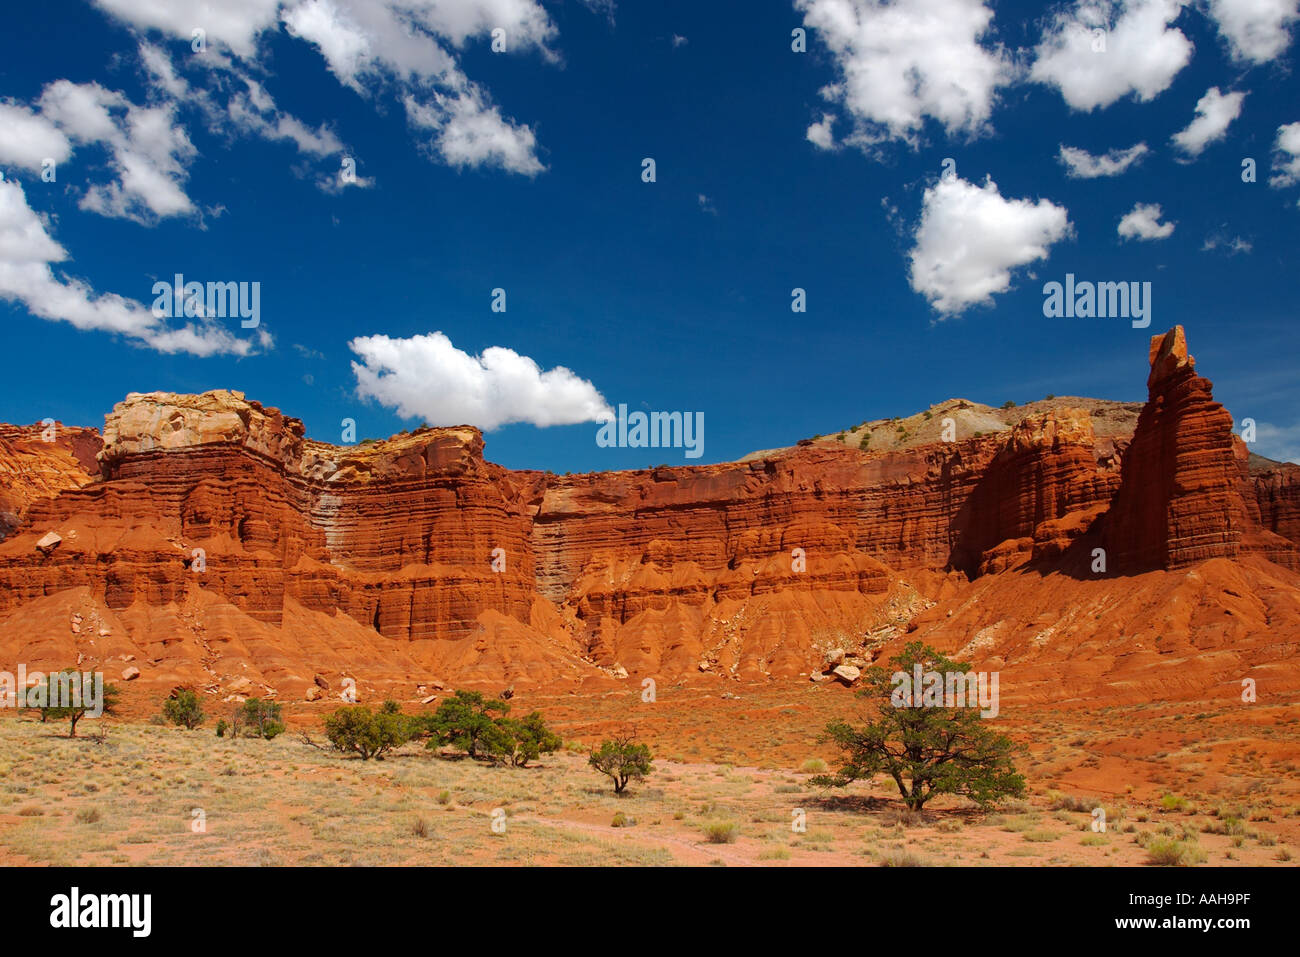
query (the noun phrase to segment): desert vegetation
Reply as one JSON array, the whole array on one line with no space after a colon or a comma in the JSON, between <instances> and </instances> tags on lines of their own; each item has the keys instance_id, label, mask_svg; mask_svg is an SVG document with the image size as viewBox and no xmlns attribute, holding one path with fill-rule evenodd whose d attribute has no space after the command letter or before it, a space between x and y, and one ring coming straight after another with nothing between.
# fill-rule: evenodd
<instances>
[{"instance_id":1,"label":"desert vegetation","mask_svg":"<svg viewBox=\"0 0 1300 957\"><path fill-rule=\"evenodd\" d=\"M1000 715L995 725L1023 747L1014 773L1025 777L1023 792L981 802L979 790L936 788L914 809L890 773L860 774L840 787L822 786L854 756L825 735L827 724L865 725L884 719L846 691L812 684L801 688L745 688L729 699L710 691L666 688L631 728L607 717L640 698L516 697L507 702L486 692L444 693L432 708L397 701L310 710L287 703L278 715L263 702L227 704L225 737L193 733L184 722L86 718L93 731L74 738L35 711L0 716L0 864L224 863L285 864L519 863L935 866L947 863L1176 866L1287 864L1300 833L1300 800L1292 772L1300 725L1282 708L1259 712L1273 730L1243 752L1237 712L1198 710L1198 728L1188 729L1185 709L1153 705L1091 711ZM168 711L193 715L177 694ZM290 724L294 733L265 734L276 722ZM196 809L204 814L205 831L193 831Z\"/></svg>"},{"instance_id":2,"label":"desert vegetation","mask_svg":"<svg viewBox=\"0 0 1300 957\"><path fill-rule=\"evenodd\" d=\"M836 773L814 777L813 783L825 787L843 787L855 781L885 775L894 781L908 809L920 811L930 799L941 794L961 794L982 807L1024 794L1025 782L1011 760L1016 747L1010 739L985 727L977 704L932 707L922 704L920 688L915 690L916 700L900 703L893 675L929 672L941 675L966 675L971 665L953 660L918 642L912 642L890 660L889 667L874 666L866 671L858 697L870 702L872 720L860 727L840 720L827 724L825 740L833 742L846 753Z\"/></svg>"}]
</instances>

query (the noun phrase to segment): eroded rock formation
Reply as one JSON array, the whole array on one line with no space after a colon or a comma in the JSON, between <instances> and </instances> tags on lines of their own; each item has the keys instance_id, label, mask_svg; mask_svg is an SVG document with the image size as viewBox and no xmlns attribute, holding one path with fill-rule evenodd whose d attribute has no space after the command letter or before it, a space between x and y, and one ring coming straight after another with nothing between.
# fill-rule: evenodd
<instances>
[{"instance_id":1,"label":"eroded rock formation","mask_svg":"<svg viewBox=\"0 0 1300 957\"><path fill-rule=\"evenodd\" d=\"M1131 439L1097 436L1088 410L1065 406L1023 416L1009 431L887 452L811 444L736 463L568 476L509 470L485 461L483 436L471 427L423 429L379 442L341 448L306 439L301 422L232 392L131 394L107 416L101 449L92 430L64 430L62 444L41 443L30 429L0 429L0 504L10 533L0 546L0 658L52 667L87 661L131 663L142 683L188 683L216 694L304 692L323 673L377 686L440 679L468 682L616 681L616 676L775 678L821 677L835 648L866 660L892 640L917 633L973 655L1022 646L1025 629L1050 637L1078 612L1063 595L1119 606L1133 577L1251 555L1283 594L1293 583L1300 527L1296 470L1279 467L1250 475L1226 410L1216 404L1178 328L1152 342L1148 400ZM1108 552L1106 573L1097 576L1088 560L1097 546ZM1254 604L1237 625L1270 618L1269 608ZM1011 597L1046 576L1052 587ZM55 548L36 547L50 531L60 539ZM1045 637L1024 654L1047 654ZM1068 607L1042 607L1045 592Z\"/></svg>"}]
</instances>

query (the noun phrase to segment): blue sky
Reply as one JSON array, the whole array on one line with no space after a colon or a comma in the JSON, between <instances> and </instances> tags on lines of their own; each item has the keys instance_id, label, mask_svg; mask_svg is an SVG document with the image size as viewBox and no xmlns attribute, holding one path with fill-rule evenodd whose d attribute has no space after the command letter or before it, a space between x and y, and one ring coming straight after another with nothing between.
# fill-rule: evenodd
<instances>
[{"instance_id":1,"label":"blue sky","mask_svg":"<svg viewBox=\"0 0 1300 957\"><path fill-rule=\"evenodd\" d=\"M341 419L355 418L360 439L419 425L523 419L488 432L487 458L509 466L578 471L686 463L681 450L598 448L594 405L705 413L703 462L723 461L872 418L911 413L953 395L995 404L1069 394L1144 400L1148 337L1181 322L1220 402L1260 424L1255 452L1300 460L1296 293L1300 139L1292 0L1260 23L1236 0L1195 7L1157 0L1090 6L915 0L884 8L866 0L724 3L477 0L353 4L340 0L239 0L213 15L197 0L52 1L8 10L0 48L0 308L10 358L0 396L0 421L93 424L129 391L235 389L304 420L310 437L339 442ZM260 327L246 331L234 320L159 320L149 315L155 281L181 273L189 280L260 282ZM1042 285L1071 273L1084 280L1152 282L1151 327L1120 318L1045 318ZM1072 176L1062 145L1096 156L1147 145L1116 175ZM359 395L357 339L374 364L394 357ZM1106 51L1081 48L1098 23L1105 25ZM40 160L55 152L55 182L42 182ZM505 53L491 50L493 24L505 24ZM355 158L358 182L341 182L343 158ZM793 288L806 290L807 312L791 312ZM790 49L797 27L807 30L806 53ZM1245 157L1256 160L1256 182L1241 181ZM203 51L194 52L192 27L206 24ZM655 183L642 182L644 157L655 159ZM506 311L491 310L495 288L505 289Z\"/></svg>"}]
</instances>

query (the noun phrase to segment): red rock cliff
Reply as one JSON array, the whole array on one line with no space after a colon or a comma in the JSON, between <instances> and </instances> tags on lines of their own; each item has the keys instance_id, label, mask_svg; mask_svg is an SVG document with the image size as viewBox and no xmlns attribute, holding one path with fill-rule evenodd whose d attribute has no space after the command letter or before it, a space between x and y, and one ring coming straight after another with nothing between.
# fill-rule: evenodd
<instances>
[{"instance_id":1,"label":"red rock cliff","mask_svg":"<svg viewBox=\"0 0 1300 957\"><path fill-rule=\"evenodd\" d=\"M75 659L141 661L146 679L193 682L218 692L255 680L268 689L310 686L315 672L363 674L375 682L427 679L556 681L621 674L706 674L753 678L817 673L832 650L900 635L960 596L969 578L1055 569L1074 543L1101 536L1113 576L1177 567L1250 550L1295 567L1296 501L1289 473L1257 479L1251 502L1228 416L1196 373L1180 327L1152 342L1148 399L1131 442L1097 441L1088 412L1067 407L1025 417L1009 432L891 452L809 445L748 462L559 477L486 463L482 435L471 427L427 429L360 446L336 447L305 439L301 422L232 392L132 394L108 416L97 464L84 436L46 454L0 431L0 478L18 530L0 545L0 653L64 664ZM61 538L54 548L35 545L50 530Z\"/></svg>"}]
</instances>

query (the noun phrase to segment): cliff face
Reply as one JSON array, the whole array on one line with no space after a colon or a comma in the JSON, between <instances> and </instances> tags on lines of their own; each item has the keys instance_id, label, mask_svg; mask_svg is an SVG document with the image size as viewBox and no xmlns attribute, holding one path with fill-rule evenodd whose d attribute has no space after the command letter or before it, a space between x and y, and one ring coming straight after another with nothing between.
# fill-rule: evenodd
<instances>
[{"instance_id":1,"label":"cliff face","mask_svg":"<svg viewBox=\"0 0 1300 957\"><path fill-rule=\"evenodd\" d=\"M1077 570L1072 554L1099 541L1109 550L1111 576L1174 568L1251 551L1294 568L1299 521L1291 472L1246 477L1227 415L1193 367L1180 327L1153 342L1150 396L1130 443L1097 437L1087 410L1065 407L1027 415L1007 432L892 452L810 445L742 463L556 477L486 463L481 433L470 427L427 429L360 446L336 447L305 439L301 422L232 392L132 394L107 417L101 450L89 431L69 432L63 446L37 447L23 430L0 432L0 481L15 531L0 545L0 655L16 662L135 661L149 681L194 683L216 693L304 689L321 672L377 682L601 680L615 675L785 677L819 672L835 647L868 657L881 643L926 626L945 634L988 613L961 609L970 580ZM53 530L61 540L37 546Z\"/></svg>"},{"instance_id":2,"label":"cliff face","mask_svg":"<svg viewBox=\"0 0 1300 957\"><path fill-rule=\"evenodd\" d=\"M1255 507L1258 511L1256 519L1263 529L1293 542L1300 542L1300 466L1282 465L1267 469L1247 479L1245 493L1253 496Z\"/></svg>"},{"instance_id":3,"label":"cliff face","mask_svg":"<svg viewBox=\"0 0 1300 957\"><path fill-rule=\"evenodd\" d=\"M22 526L32 502L87 483L100 474L95 457L102 445L98 431L86 428L68 428L55 421L47 425L19 426L0 424L0 541Z\"/></svg>"},{"instance_id":4,"label":"cliff face","mask_svg":"<svg viewBox=\"0 0 1300 957\"><path fill-rule=\"evenodd\" d=\"M1151 339L1148 399L1124 458L1122 484L1105 519L1104 539L1114 570L1128 573L1154 568L1178 568L1216 557L1234 558L1239 554L1248 524L1247 507L1240 490L1240 471L1229 412L1212 399L1212 383L1196 374L1194 357L1189 356L1182 326Z\"/></svg>"}]
</instances>

